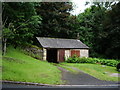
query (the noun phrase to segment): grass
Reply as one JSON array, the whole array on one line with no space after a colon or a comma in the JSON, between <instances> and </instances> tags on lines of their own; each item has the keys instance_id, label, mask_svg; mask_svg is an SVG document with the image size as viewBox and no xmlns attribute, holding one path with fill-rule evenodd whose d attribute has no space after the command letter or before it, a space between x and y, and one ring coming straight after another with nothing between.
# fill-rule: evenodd
<instances>
[{"instance_id":1,"label":"grass","mask_svg":"<svg viewBox=\"0 0 120 90\"><path fill-rule=\"evenodd\" d=\"M9 47L6 54L3 58L2 63L2 68L3 70L2 75L2 79L5 80L17 81L30 82L38 83L49 84L62 84L61 76L61 72L57 69L57 67L47 62L38 60L31 57L27 55L26 55L19 50L21 49L15 49L11 47Z\"/></svg>"},{"instance_id":2,"label":"grass","mask_svg":"<svg viewBox=\"0 0 120 90\"><path fill-rule=\"evenodd\" d=\"M56 65L65 69L75 74L77 74L79 72L69 67L64 64L60 63L62 64L56 64Z\"/></svg>"},{"instance_id":3,"label":"grass","mask_svg":"<svg viewBox=\"0 0 120 90\"><path fill-rule=\"evenodd\" d=\"M101 65L99 64L90 64L84 63L86 64L71 63L63 63L60 65L67 67L67 66L71 66L79 69L80 70L81 70L86 73L91 75L92 76L97 78L101 80L110 81L118 81L120 78L118 80L118 77L113 77L109 75L113 73L118 73L118 72L115 67Z\"/></svg>"}]
</instances>

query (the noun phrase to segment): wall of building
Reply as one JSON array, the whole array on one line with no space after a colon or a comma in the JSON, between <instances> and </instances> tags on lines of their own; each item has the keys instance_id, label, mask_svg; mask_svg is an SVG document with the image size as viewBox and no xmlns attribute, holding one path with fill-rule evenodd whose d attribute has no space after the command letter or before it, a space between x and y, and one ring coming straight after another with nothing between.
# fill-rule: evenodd
<instances>
[{"instance_id":1,"label":"wall of building","mask_svg":"<svg viewBox=\"0 0 120 90\"><path fill-rule=\"evenodd\" d=\"M80 49L80 57L89 57L89 50L87 49Z\"/></svg>"},{"instance_id":2,"label":"wall of building","mask_svg":"<svg viewBox=\"0 0 120 90\"><path fill-rule=\"evenodd\" d=\"M89 57L89 50L87 49L71 49L69 50L65 50L65 57L66 59L71 56L71 52L72 50L76 50L80 51L80 57Z\"/></svg>"},{"instance_id":3,"label":"wall of building","mask_svg":"<svg viewBox=\"0 0 120 90\"><path fill-rule=\"evenodd\" d=\"M65 59L69 58L70 56L71 55L70 50L65 50Z\"/></svg>"},{"instance_id":4,"label":"wall of building","mask_svg":"<svg viewBox=\"0 0 120 90\"><path fill-rule=\"evenodd\" d=\"M47 51L44 47L43 49L43 60L46 60L47 58Z\"/></svg>"},{"instance_id":5,"label":"wall of building","mask_svg":"<svg viewBox=\"0 0 120 90\"><path fill-rule=\"evenodd\" d=\"M71 56L71 51L74 50L79 50L80 52L80 57L89 57L89 50L87 49L70 49L68 50L69 49L65 50L65 59L66 59ZM43 48L43 60L46 60L47 58L47 49ZM57 60L59 63L59 50L58 48L57 55Z\"/></svg>"}]
</instances>

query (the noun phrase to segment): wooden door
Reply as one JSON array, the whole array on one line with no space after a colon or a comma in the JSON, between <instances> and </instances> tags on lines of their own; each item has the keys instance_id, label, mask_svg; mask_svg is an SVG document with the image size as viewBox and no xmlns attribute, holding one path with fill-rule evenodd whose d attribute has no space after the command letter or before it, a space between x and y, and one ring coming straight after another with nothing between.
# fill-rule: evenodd
<instances>
[{"instance_id":1,"label":"wooden door","mask_svg":"<svg viewBox=\"0 0 120 90\"><path fill-rule=\"evenodd\" d=\"M64 62L65 54L65 50L64 49L60 49L59 52L59 62Z\"/></svg>"},{"instance_id":2,"label":"wooden door","mask_svg":"<svg viewBox=\"0 0 120 90\"><path fill-rule=\"evenodd\" d=\"M76 55L78 57L80 57L80 50L71 50L71 56Z\"/></svg>"}]
</instances>

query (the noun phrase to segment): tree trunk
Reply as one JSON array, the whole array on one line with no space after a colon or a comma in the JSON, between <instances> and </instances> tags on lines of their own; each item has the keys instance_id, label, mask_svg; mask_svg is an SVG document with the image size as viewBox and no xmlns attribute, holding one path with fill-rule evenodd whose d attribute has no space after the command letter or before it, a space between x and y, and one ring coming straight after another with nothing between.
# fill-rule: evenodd
<instances>
[{"instance_id":1,"label":"tree trunk","mask_svg":"<svg viewBox=\"0 0 120 90\"><path fill-rule=\"evenodd\" d=\"M6 51L6 47L7 39L5 38L3 38L3 55L5 55Z\"/></svg>"}]
</instances>

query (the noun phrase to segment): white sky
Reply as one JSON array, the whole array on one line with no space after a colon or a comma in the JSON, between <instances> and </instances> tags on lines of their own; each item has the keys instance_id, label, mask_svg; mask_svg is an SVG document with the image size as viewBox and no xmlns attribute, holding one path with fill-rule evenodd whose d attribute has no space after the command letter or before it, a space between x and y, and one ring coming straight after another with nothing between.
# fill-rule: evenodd
<instances>
[{"instance_id":1,"label":"white sky","mask_svg":"<svg viewBox=\"0 0 120 90\"><path fill-rule=\"evenodd\" d=\"M89 4L85 6L86 1L90 2L90 0L71 0L71 3L72 1L75 5L76 6L72 8L74 9L71 13L74 15L78 15L80 13L84 12L85 9L91 6L89 5L91 4Z\"/></svg>"}]
</instances>

